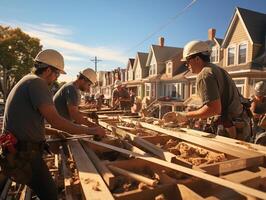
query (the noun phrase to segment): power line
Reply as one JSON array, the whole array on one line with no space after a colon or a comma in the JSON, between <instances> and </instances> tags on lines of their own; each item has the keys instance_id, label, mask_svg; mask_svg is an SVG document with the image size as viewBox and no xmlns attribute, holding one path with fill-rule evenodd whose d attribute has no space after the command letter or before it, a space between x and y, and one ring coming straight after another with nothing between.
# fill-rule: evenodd
<instances>
[{"instance_id":1,"label":"power line","mask_svg":"<svg viewBox=\"0 0 266 200\"><path fill-rule=\"evenodd\" d=\"M189 4L174 16L168 20L165 24L162 24L162 25L157 28L159 29L157 29L151 33L149 35L136 45L124 52L127 53L131 51L142 44L143 43L149 39L157 33L166 27L170 24L175 20L188 9L198 0L192 0Z\"/></svg>"},{"instance_id":2,"label":"power line","mask_svg":"<svg viewBox=\"0 0 266 200\"><path fill-rule=\"evenodd\" d=\"M92 63L93 61L95 65L95 72L97 72L97 63L103 60L99 60L96 55L94 58L95 59L91 59Z\"/></svg>"}]
</instances>

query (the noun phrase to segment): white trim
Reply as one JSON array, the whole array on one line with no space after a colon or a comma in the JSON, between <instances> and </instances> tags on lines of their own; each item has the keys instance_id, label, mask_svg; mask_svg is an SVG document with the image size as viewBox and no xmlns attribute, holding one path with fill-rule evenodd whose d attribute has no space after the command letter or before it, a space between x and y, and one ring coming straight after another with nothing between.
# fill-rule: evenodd
<instances>
[{"instance_id":1,"label":"white trim","mask_svg":"<svg viewBox=\"0 0 266 200\"><path fill-rule=\"evenodd\" d=\"M235 24L236 18L237 17L238 17L240 21L241 21L245 31L252 45L253 45L253 42L250 35L244 22L240 14L238 9L237 8L232 18L229 26L227 30L223 41L222 46L224 46L227 41L227 39L232 30L231 30L234 24Z\"/></svg>"}]
</instances>

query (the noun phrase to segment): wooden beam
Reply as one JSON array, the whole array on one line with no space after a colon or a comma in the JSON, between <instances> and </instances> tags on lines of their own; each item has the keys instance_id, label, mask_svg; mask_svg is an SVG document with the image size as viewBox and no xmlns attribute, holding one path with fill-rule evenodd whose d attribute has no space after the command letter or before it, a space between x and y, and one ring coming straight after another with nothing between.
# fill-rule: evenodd
<instances>
[{"instance_id":1,"label":"wooden beam","mask_svg":"<svg viewBox=\"0 0 266 200\"><path fill-rule=\"evenodd\" d=\"M120 135L121 137L126 138L135 143L139 145L160 158L169 162L172 162L180 164L191 168L192 166L192 164L184 160L179 158L175 155L158 147L155 145L145 140L145 138L141 138L135 135L116 127L109 124L105 122L100 121L99 124L105 128L110 130L116 134Z\"/></svg>"},{"instance_id":2,"label":"wooden beam","mask_svg":"<svg viewBox=\"0 0 266 200\"><path fill-rule=\"evenodd\" d=\"M189 134L190 130L191 129L185 130L187 131L181 130L169 130L156 125L149 124L144 122L142 122L130 121L134 123L139 123L142 127L157 131L158 132L178 138L182 140L188 141L188 142L196 144L206 148L208 148L231 155L237 157L243 158L251 156L258 156L263 154L249 150L243 149L241 149L236 147L232 145L223 143L218 143L214 141L209 140L209 138L198 136L193 135ZM130 120L124 119L122 120L127 122Z\"/></svg>"},{"instance_id":3,"label":"wooden beam","mask_svg":"<svg viewBox=\"0 0 266 200\"><path fill-rule=\"evenodd\" d=\"M83 147L83 148L89 157L92 161L98 171L102 176L106 183L109 187L110 190L113 190L115 186L116 180L115 176L111 173L111 172L100 160L97 156L89 147L84 141L80 141Z\"/></svg>"},{"instance_id":4,"label":"wooden beam","mask_svg":"<svg viewBox=\"0 0 266 200\"><path fill-rule=\"evenodd\" d=\"M243 149L248 149L249 151L253 151L261 153L265 155L266 155L266 147L264 146L251 143L245 142L230 138L216 135L209 133L204 132L196 130L184 128L181 128L181 130L183 130L192 135L204 137L217 142L233 145L233 146L242 148Z\"/></svg>"},{"instance_id":5,"label":"wooden beam","mask_svg":"<svg viewBox=\"0 0 266 200\"><path fill-rule=\"evenodd\" d=\"M242 158L234 159L216 163L205 165L207 166L197 166L201 169L205 171L210 174L217 175L221 174L235 171L248 168L251 167L253 167L261 165L264 163L264 157L260 156L254 156L256 157Z\"/></svg>"},{"instance_id":6,"label":"wooden beam","mask_svg":"<svg viewBox=\"0 0 266 200\"><path fill-rule=\"evenodd\" d=\"M19 200L31 200L31 189L27 186L25 185L21 193Z\"/></svg>"},{"instance_id":7,"label":"wooden beam","mask_svg":"<svg viewBox=\"0 0 266 200\"><path fill-rule=\"evenodd\" d=\"M98 198L109 200L114 199L111 193L102 178L98 173L95 167L84 151L81 145L78 141L69 141L68 144L70 145L73 156L75 161L79 176L81 185L85 199L90 200L100 199Z\"/></svg>"},{"instance_id":8,"label":"wooden beam","mask_svg":"<svg viewBox=\"0 0 266 200\"><path fill-rule=\"evenodd\" d=\"M64 179L65 196L66 200L73 200L73 198L71 190L71 182L72 178L70 170L67 167L67 160L62 148L62 146L59 150L59 151L61 158L61 162L62 172Z\"/></svg>"},{"instance_id":9,"label":"wooden beam","mask_svg":"<svg viewBox=\"0 0 266 200\"><path fill-rule=\"evenodd\" d=\"M222 186L245 194L259 198L264 199L266 198L266 193L246 186L226 180L221 179L221 178L198 171L185 167L175 164L171 163L152 157L143 156L129 151L124 149L119 148L99 142L87 140L88 139L83 139L89 143L93 143L105 146L106 147L120 152L129 155L134 155L134 157L148 161L152 163L155 163L174 170L202 179Z\"/></svg>"},{"instance_id":10,"label":"wooden beam","mask_svg":"<svg viewBox=\"0 0 266 200\"><path fill-rule=\"evenodd\" d=\"M158 183L158 181L156 180L151 179L146 177L133 172L131 172L127 170L113 166L114 165L108 165L108 168L114 172L125 176L133 179L146 184L150 186L155 187Z\"/></svg>"}]
</instances>

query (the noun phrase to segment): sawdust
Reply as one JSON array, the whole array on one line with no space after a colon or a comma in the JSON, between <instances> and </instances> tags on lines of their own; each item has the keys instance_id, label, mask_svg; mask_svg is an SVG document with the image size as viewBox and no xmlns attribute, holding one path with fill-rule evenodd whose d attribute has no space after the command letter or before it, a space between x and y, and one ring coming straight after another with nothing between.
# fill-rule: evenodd
<instances>
[{"instance_id":1,"label":"sawdust","mask_svg":"<svg viewBox=\"0 0 266 200\"><path fill-rule=\"evenodd\" d=\"M209 164L223 161L227 160L224 153L218 153L214 152L198 147L194 147L184 142L178 142L177 140L169 139L166 144L162 145L161 145L163 149L168 151L176 155L181 158L186 160L192 164L193 165L198 166L204 164Z\"/></svg>"}]
</instances>

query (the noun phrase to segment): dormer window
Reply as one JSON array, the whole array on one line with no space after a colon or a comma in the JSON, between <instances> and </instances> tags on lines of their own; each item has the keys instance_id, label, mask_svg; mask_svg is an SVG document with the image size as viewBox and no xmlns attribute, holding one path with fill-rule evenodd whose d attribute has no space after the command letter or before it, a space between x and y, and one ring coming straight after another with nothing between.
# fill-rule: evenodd
<instances>
[{"instance_id":1,"label":"dormer window","mask_svg":"<svg viewBox=\"0 0 266 200\"><path fill-rule=\"evenodd\" d=\"M246 63L247 53L247 45L245 42L244 44L240 44L239 47L238 60L238 64L241 64Z\"/></svg>"},{"instance_id":2,"label":"dormer window","mask_svg":"<svg viewBox=\"0 0 266 200\"><path fill-rule=\"evenodd\" d=\"M230 65L234 65L235 55L236 50L235 46L232 46L228 48L227 63L228 67Z\"/></svg>"}]
</instances>

